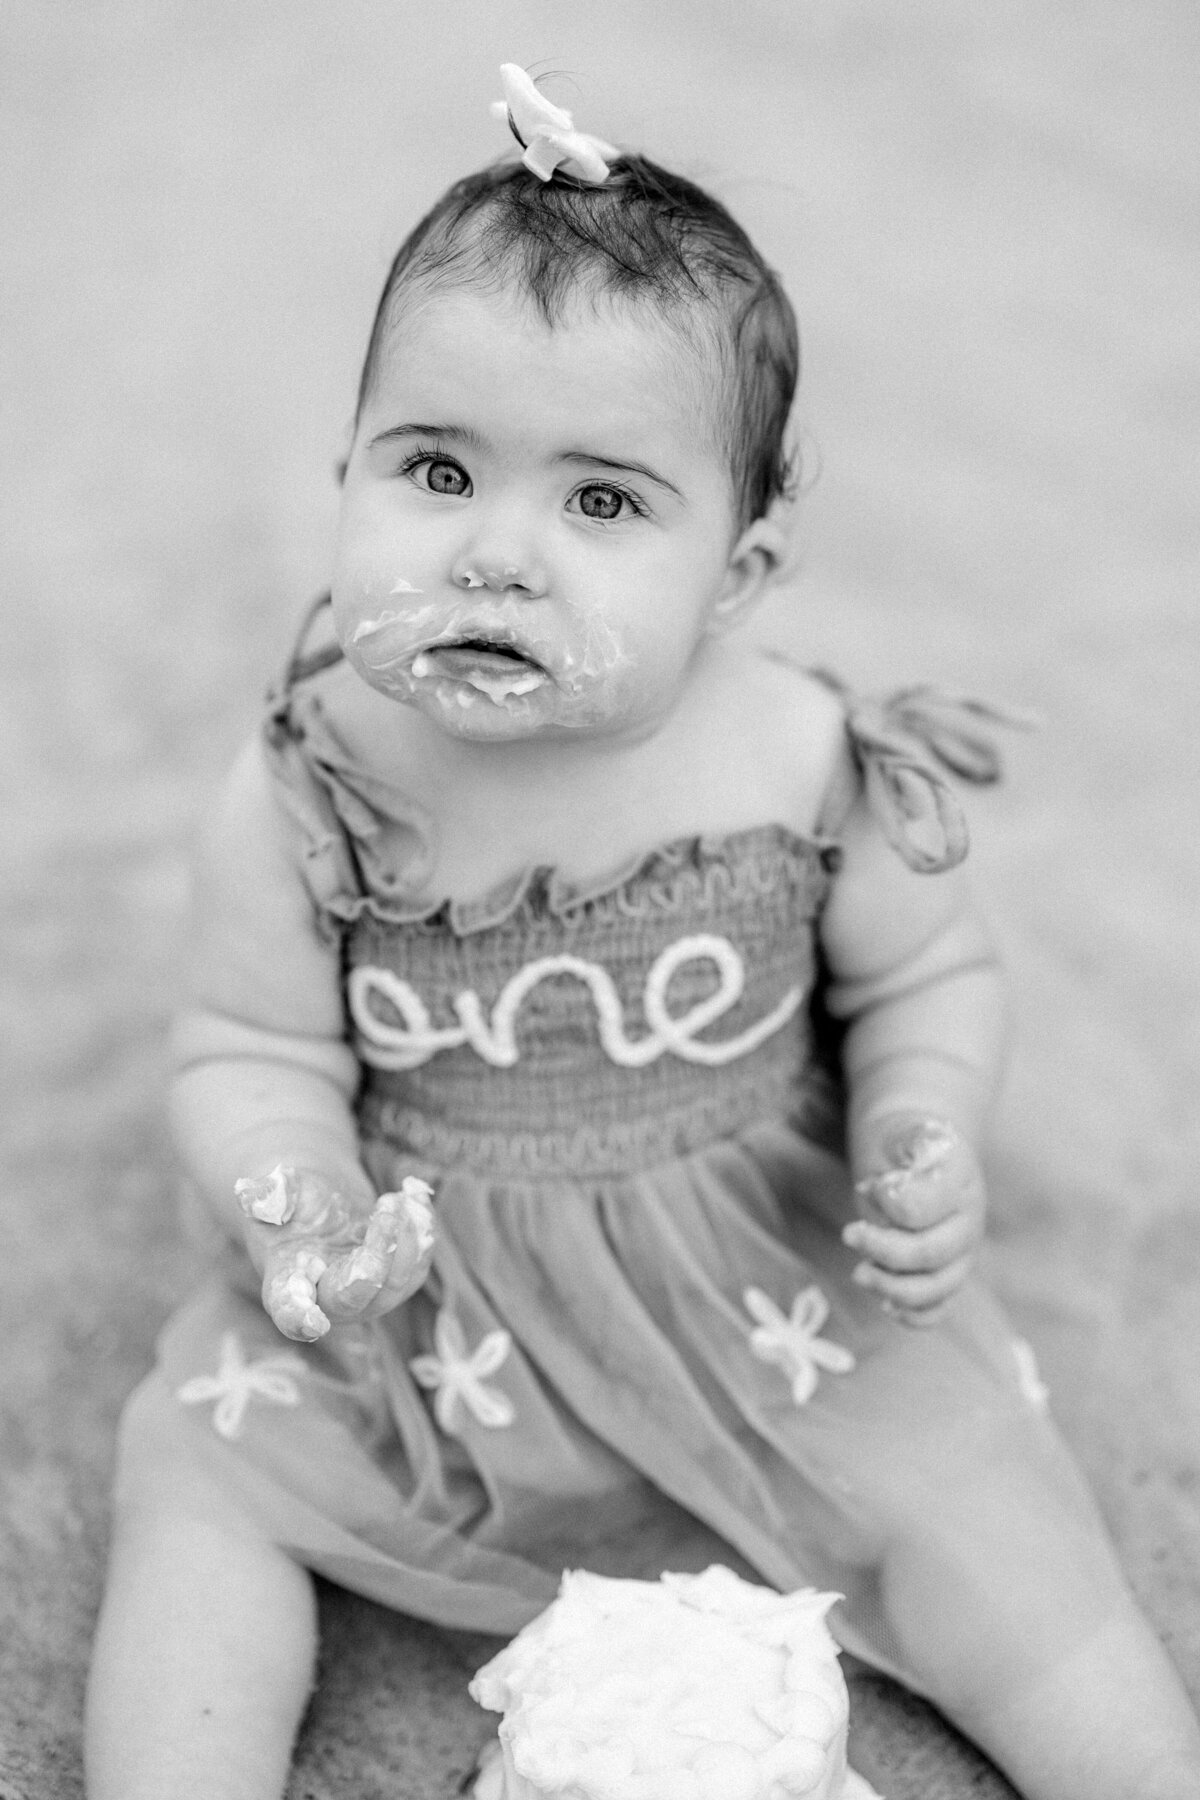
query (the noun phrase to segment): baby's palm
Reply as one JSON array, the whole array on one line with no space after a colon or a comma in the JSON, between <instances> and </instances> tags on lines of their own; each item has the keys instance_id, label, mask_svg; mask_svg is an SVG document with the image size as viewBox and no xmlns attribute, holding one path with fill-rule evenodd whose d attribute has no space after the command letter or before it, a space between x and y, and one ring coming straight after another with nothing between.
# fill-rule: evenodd
<instances>
[{"instance_id":1,"label":"baby's palm","mask_svg":"<svg viewBox=\"0 0 1200 1800\"><path fill-rule=\"evenodd\" d=\"M263 1304L276 1326L288 1337L309 1343L324 1335L333 1323L373 1318L394 1308L419 1287L427 1275L434 1247L428 1186L412 1177L404 1179L400 1191L352 1202L320 1171L281 1164L265 1178L238 1181L237 1198L251 1225L252 1243L263 1278Z\"/></svg>"}]
</instances>

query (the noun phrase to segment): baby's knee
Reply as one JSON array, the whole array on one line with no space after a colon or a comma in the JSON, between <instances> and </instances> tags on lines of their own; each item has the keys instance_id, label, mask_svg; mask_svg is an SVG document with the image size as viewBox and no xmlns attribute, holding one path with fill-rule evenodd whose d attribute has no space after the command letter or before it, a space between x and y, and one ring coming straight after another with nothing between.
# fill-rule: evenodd
<instances>
[{"instance_id":1,"label":"baby's knee","mask_svg":"<svg viewBox=\"0 0 1200 1800\"><path fill-rule=\"evenodd\" d=\"M933 1519L929 1531L898 1534L883 1561L881 1586L890 1623L917 1682L949 1715L972 1731L1006 1698L1059 1667L1112 1620L1127 1615L1132 1602L1109 1544L1079 1522L1060 1517L1054 1530L1014 1504L1009 1513L1010 1538L971 1529L971 1520Z\"/></svg>"},{"instance_id":2,"label":"baby's knee","mask_svg":"<svg viewBox=\"0 0 1200 1800\"><path fill-rule=\"evenodd\" d=\"M117 1431L113 1497L114 1509L119 1514L136 1510L157 1492L165 1494L180 1484L178 1449L158 1388L158 1377L150 1376L130 1395L122 1411Z\"/></svg>"}]
</instances>

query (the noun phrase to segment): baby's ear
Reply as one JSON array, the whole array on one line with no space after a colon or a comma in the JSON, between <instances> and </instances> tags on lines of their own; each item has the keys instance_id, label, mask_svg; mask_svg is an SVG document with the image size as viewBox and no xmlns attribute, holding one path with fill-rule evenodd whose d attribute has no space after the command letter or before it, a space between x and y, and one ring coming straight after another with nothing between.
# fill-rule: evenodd
<instances>
[{"instance_id":1,"label":"baby's ear","mask_svg":"<svg viewBox=\"0 0 1200 1800\"><path fill-rule=\"evenodd\" d=\"M776 517L773 508L767 515L756 520L741 533L730 553L726 579L710 613L709 630L712 635L720 635L738 625L760 601L768 587L777 579L789 550L789 537L784 521Z\"/></svg>"}]
</instances>

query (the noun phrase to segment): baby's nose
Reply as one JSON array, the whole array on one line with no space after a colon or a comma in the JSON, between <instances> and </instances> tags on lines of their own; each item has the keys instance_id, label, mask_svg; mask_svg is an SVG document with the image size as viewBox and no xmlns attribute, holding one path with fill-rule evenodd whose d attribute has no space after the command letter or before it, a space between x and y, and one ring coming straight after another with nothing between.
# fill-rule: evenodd
<instances>
[{"instance_id":1,"label":"baby's nose","mask_svg":"<svg viewBox=\"0 0 1200 1800\"><path fill-rule=\"evenodd\" d=\"M514 561L476 556L459 558L451 575L455 585L465 590L481 588L497 593L513 590L531 597L539 597L546 592L547 584L544 570L533 561Z\"/></svg>"}]
</instances>

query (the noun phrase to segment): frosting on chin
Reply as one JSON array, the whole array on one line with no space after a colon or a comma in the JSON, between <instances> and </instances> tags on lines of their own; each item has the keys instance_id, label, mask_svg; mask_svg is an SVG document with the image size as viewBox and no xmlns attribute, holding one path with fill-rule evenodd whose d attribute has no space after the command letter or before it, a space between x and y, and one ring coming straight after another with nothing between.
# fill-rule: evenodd
<instances>
[{"instance_id":1,"label":"frosting on chin","mask_svg":"<svg viewBox=\"0 0 1200 1800\"><path fill-rule=\"evenodd\" d=\"M665 1574L659 1582L613 1580L578 1571L566 1574L557 1600L475 1676L470 1691L479 1704L504 1715L500 1728L501 1758L476 1791L493 1800L847 1800L866 1791L845 1768L848 1694L824 1616L837 1597L804 1590L787 1596L744 1581L724 1567L712 1567L700 1576Z\"/></svg>"}]
</instances>

